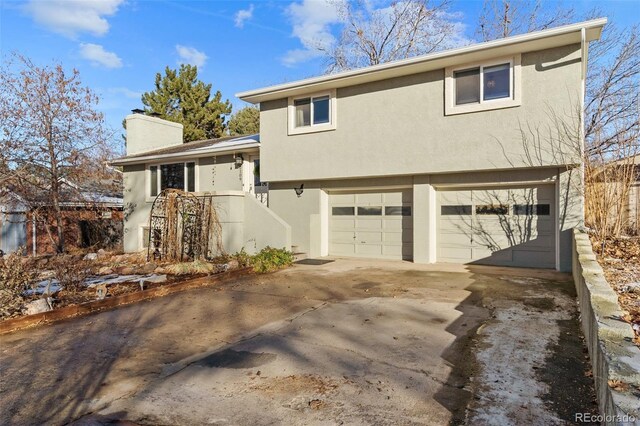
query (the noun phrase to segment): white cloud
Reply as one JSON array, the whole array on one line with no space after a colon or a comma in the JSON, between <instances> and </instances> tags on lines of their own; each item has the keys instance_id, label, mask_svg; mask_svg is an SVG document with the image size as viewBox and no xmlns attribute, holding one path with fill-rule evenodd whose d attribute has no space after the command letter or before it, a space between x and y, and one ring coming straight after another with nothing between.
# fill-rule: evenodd
<instances>
[{"instance_id":1,"label":"white cloud","mask_svg":"<svg viewBox=\"0 0 640 426\"><path fill-rule=\"evenodd\" d=\"M286 12L293 26L292 35L300 40L304 49L296 49L288 51L282 60L283 64L287 66L292 66L321 55L317 47L325 48L336 42L335 36L331 32L331 25L340 22L337 6L331 2L312 0L302 0L302 3L294 2L287 7Z\"/></svg>"},{"instance_id":2,"label":"white cloud","mask_svg":"<svg viewBox=\"0 0 640 426\"><path fill-rule=\"evenodd\" d=\"M245 21L251 20L253 16L254 6L255 5L251 4L248 9L239 10L235 15L235 26L239 28L243 28L244 26Z\"/></svg>"},{"instance_id":3,"label":"white cloud","mask_svg":"<svg viewBox=\"0 0 640 426\"><path fill-rule=\"evenodd\" d=\"M198 67L203 67L208 59L207 55L203 52L199 51L195 48L181 45L176 45L176 51L181 59L177 63L184 64L189 64L194 65Z\"/></svg>"},{"instance_id":4,"label":"white cloud","mask_svg":"<svg viewBox=\"0 0 640 426\"><path fill-rule=\"evenodd\" d=\"M112 94L124 96L125 98L132 99L140 99L142 95L142 92L135 91L125 87L115 87L107 89L108 92Z\"/></svg>"},{"instance_id":5,"label":"white cloud","mask_svg":"<svg viewBox=\"0 0 640 426\"><path fill-rule=\"evenodd\" d=\"M79 33L89 33L96 36L105 35L109 29L109 24L105 17L114 15L123 0L31 0L24 7L25 12L31 16L36 22L60 34L73 38Z\"/></svg>"},{"instance_id":6,"label":"white cloud","mask_svg":"<svg viewBox=\"0 0 640 426\"><path fill-rule=\"evenodd\" d=\"M122 61L115 53L107 51L101 45L88 43L80 43L80 55L84 58L90 61L93 65L102 66L109 68L118 68L122 67Z\"/></svg>"}]
</instances>

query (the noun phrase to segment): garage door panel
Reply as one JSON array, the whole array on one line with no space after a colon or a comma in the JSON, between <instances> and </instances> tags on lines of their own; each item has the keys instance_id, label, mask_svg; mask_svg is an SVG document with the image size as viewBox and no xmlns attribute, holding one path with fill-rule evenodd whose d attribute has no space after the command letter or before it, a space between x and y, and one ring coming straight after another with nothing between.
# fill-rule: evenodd
<instances>
[{"instance_id":1,"label":"garage door panel","mask_svg":"<svg viewBox=\"0 0 640 426\"><path fill-rule=\"evenodd\" d=\"M544 236L537 236L527 241L521 243L515 247L521 249L525 247L528 248L535 248L539 250L545 250L554 245L555 239L555 235L548 235Z\"/></svg>"},{"instance_id":2,"label":"garage door panel","mask_svg":"<svg viewBox=\"0 0 640 426\"><path fill-rule=\"evenodd\" d=\"M483 248L473 248L473 257L476 259L490 260L492 262L511 262L513 259L513 252L509 249L505 249L493 251L494 250Z\"/></svg>"},{"instance_id":3,"label":"garage door panel","mask_svg":"<svg viewBox=\"0 0 640 426\"><path fill-rule=\"evenodd\" d=\"M438 257L439 261L448 261L515 266L531 266L549 268L555 267L555 207L551 201L555 196L555 189L553 185L541 185L536 187L516 188L500 188L454 191L456 190L438 191L437 224L437 237Z\"/></svg>"},{"instance_id":4,"label":"garage door panel","mask_svg":"<svg viewBox=\"0 0 640 426\"><path fill-rule=\"evenodd\" d=\"M383 234L385 242L390 243L396 244L400 243L409 244L413 243L413 229L405 230L401 232L386 232Z\"/></svg>"},{"instance_id":5,"label":"garage door panel","mask_svg":"<svg viewBox=\"0 0 640 426\"><path fill-rule=\"evenodd\" d=\"M442 246L469 246L472 240L471 235L467 235L460 233L452 234L447 234L446 243L443 242Z\"/></svg>"},{"instance_id":6,"label":"garage door panel","mask_svg":"<svg viewBox=\"0 0 640 426\"><path fill-rule=\"evenodd\" d=\"M364 244L377 243L381 243L383 240L382 236L382 232L368 232L356 231L355 236L356 243Z\"/></svg>"},{"instance_id":7,"label":"garage door panel","mask_svg":"<svg viewBox=\"0 0 640 426\"><path fill-rule=\"evenodd\" d=\"M338 255L353 256L355 253L355 247L353 243L348 244L344 243L332 242L329 247L332 254Z\"/></svg>"},{"instance_id":8,"label":"garage door panel","mask_svg":"<svg viewBox=\"0 0 640 426\"><path fill-rule=\"evenodd\" d=\"M336 194L331 194L332 201L332 205L348 205L350 206L355 205L355 194L341 193L334 193Z\"/></svg>"},{"instance_id":9,"label":"garage door panel","mask_svg":"<svg viewBox=\"0 0 640 426\"><path fill-rule=\"evenodd\" d=\"M355 224L355 229L369 230L373 229L377 230L381 230L382 228L382 219L373 219L365 218L363 219L356 219Z\"/></svg>"},{"instance_id":10,"label":"garage door panel","mask_svg":"<svg viewBox=\"0 0 640 426\"><path fill-rule=\"evenodd\" d=\"M356 204L361 205L374 205L379 206L383 204L383 197L381 193L360 193L355 195Z\"/></svg>"},{"instance_id":11,"label":"garage door panel","mask_svg":"<svg viewBox=\"0 0 640 426\"><path fill-rule=\"evenodd\" d=\"M355 219L335 219L335 218L330 221L331 229L334 230L352 230L355 226Z\"/></svg>"},{"instance_id":12,"label":"garage door panel","mask_svg":"<svg viewBox=\"0 0 640 426\"><path fill-rule=\"evenodd\" d=\"M355 245L355 254L360 255L371 256L375 256L379 257L383 255L382 246L381 244L362 244L358 245Z\"/></svg>"},{"instance_id":13,"label":"garage door panel","mask_svg":"<svg viewBox=\"0 0 640 426\"><path fill-rule=\"evenodd\" d=\"M402 244L395 246L389 246L387 245L383 246L383 254L385 257L389 257L406 259L410 259L412 255L413 251L413 246L410 244Z\"/></svg>"},{"instance_id":14,"label":"garage door panel","mask_svg":"<svg viewBox=\"0 0 640 426\"><path fill-rule=\"evenodd\" d=\"M330 235L331 237L331 241L342 243L353 243L354 238L354 234L353 232L345 231L339 231L333 230Z\"/></svg>"},{"instance_id":15,"label":"garage door panel","mask_svg":"<svg viewBox=\"0 0 640 426\"><path fill-rule=\"evenodd\" d=\"M403 191L401 192L390 192L384 193L382 198L383 204L387 206L394 205L412 205L412 191Z\"/></svg>"},{"instance_id":16,"label":"garage door panel","mask_svg":"<svg viewBox=\"0 0 640 426\"><path fill-rule=\"evenodd\" d=\"M408 259L412 257L413 243L412 190L398 190L383 192L366 191L347 194L330 194L330 254L400 259ZM351 207L355 215L347 220L340 220L338 216L333 216L334 206ZM350 245L350 251L341 245L341 243ZM349 235L352 241L346 240Z\"/></svg>"},{"instance_id":17,"label":"garage door panel","mask_svg":"<svg viewBox=\"0 0 640 426\"><path fill-rule=\"evenodd\" d=\"M392 231L406 229L413 229L412 217L404 217L401 219L391 218L384 218L383 223L384 229L388 231Z\"/></svg>"},{"instance_id":18,"label":"garage door panel","mask_svg":"<svg viewBox=\"0 0 640 426\"><path fill-rule=\"evenodd\" d=\"M459 220L441 219L439 225L439 231L453 234L466 233L470 232L471 220L470 218L467 220Z\"/></svg>"},{"instance_id":19,"label":"garage door panel","mask_svg":"<svg viewBox=\"0 0 640 426\"><path fill-rule=\"evenodd\" d=\"M465 262L469 260L472 256L472 249L469 247L441 247L439 259L442 261Z\"/></svg>"}]
</instances>

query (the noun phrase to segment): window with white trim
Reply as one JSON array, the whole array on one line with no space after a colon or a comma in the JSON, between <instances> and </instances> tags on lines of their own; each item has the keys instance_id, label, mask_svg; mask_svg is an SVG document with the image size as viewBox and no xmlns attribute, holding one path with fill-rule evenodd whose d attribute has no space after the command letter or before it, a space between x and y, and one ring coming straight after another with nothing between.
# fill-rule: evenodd
<instances>
[{"instance_id":1,"label":"window with white trim","mask_svg":"<svg viewBox=\"0 0 640 426\"><path fill-rule=\"evenodd\" d=\"M297 97L289 99L289 134L295 134L331 130L335 129L335 91L332 91L306 96Z\"/></svg>"},{"instance_id":2,"label":"window with white trim","mask_svg":"<svg viewBox=\"0 0 640 426\"><path fill-rule=\"evenodd\" d=\"M480 103L499 99L510 98L511 94L511 89L510 85L511 79L511 68L509 63L505 63L486 67L483 66L466 70L454 71L453 75L454 81L455 101L456 105L462 105L472 103Z\"/></svg>"},{"instance_id":3,"label":"window with white trim","mask_svg":"<svg viewBox=\"0 0 640 426\"><path fill-rule=\"evenodd\" d=\"M447 68L445 72L446 108L445 112L447 115L518 106L520 105L520 55L512 57L499 59L482 63L469 64L457 67Z\"/></svg>"},{"instance_id":4,"label":"window with white trim","mask_svg":"<svg viewBox=\"0 0 640 426\"><path fill-rule=\"evenodd\" d=\"M195 181L196 179L195 162L180 162L178 163L173 163L153 165L149 166L149 195L153 197L157 196L163 189L177 189L189 192L196 192L196 186Z\"/></svg>"}]
</instances>

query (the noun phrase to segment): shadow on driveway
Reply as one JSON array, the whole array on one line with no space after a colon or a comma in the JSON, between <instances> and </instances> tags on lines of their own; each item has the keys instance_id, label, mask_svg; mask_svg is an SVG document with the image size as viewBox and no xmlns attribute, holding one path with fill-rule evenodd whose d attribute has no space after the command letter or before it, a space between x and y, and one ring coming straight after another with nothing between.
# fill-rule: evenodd
<instances>
[{"instance_id":1,"label":"shadow on driveway","mask_svg":"<svg viewBox=\"0 0 640 426\"><path fill-rule=\"evenodd\" d=\"M272 275L251 277L205 289L199 289L45 327L0 337L0 417L4 424L63 423L94 424L128 421L140 424L268 424L284 422L296 424L320 422L358 424L465 424L500 418L512 422L554 419L561 423L575 410L594 411L579 333L571 284L564 276L480 267L456 268L358 260L341 260L325 265L294 267Z\"/></svg>"}]
</instances>

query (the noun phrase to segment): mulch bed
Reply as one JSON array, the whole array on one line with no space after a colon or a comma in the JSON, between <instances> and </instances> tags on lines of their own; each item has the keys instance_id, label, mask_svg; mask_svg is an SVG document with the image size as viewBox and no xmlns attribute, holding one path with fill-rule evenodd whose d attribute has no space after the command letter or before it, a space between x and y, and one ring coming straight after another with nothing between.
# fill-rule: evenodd
<instances>
[{"instance_id":1,"label":"mulch bed","mask_svg":"<svg viewBox=\"0 0 640 426\"><path fill-rule=\"evenodd\" d=\"M54 307L57 308L83 303L90 302L97 300L97 289L95 288L88 288L78 291L66 291L64 288L54 295L55 302ZM141 291L139 282L131 282L112 284L107 285L108 290L107 297L113 297ZM206 276L205 274L199 274L187 276L175 276L167 275L167 282L157 283L145 282L144 287L145 290L161 287L166 285L191 279L200 278ZM39 295L33 299L44 297Z\"/></svg>"},{"instance_id":2,"label":"mulch bed","mask_svg":"<svg viewBox=\"0 0 640 426\"><path fill-rule=\"evenodd\" d=\"M180 276L162 283L148 283L144 290L140 290L139 284L135 283L135 287L127 284L118 284L109 287L111 296L101 300L95 300L95 290L91 289L81 293L94 294L90 300L78 303L72 303L72 298L66 297L66 306L55 305L56 309L41 313L10 318L0 321L0 334L6 333L43 324L47 324L65 319L94 313L141 301L155 298L186 290L208 286L217 283L226 278L235 278L252 273L252 268L244 268L212 275L200 274L200 278ZM114 294L110 291L118 286L120 293ZM79 295L78 300L82 300Z\"/></svg>"},{"instance_id":3,"label":"mulch bed","mask_svg":"<svg viewBox=\"0 0 640 426\"><path fill-rule=\"evenodd\" d=\"M635 343L640 345L640 237L630 237L610 238L603 242L596 240L592 235L591 239L594 251L609 283L618 295L619 304L625 313L624 320L631 324L636 334Z\"/></svg>"}]
</instances>

